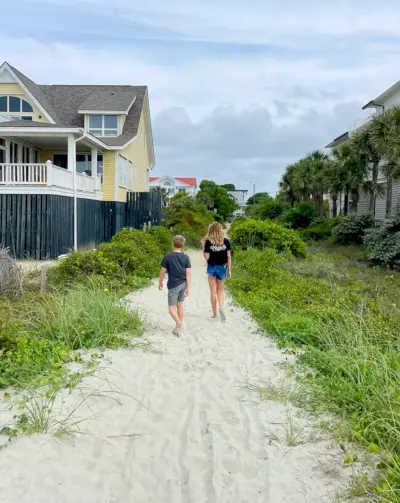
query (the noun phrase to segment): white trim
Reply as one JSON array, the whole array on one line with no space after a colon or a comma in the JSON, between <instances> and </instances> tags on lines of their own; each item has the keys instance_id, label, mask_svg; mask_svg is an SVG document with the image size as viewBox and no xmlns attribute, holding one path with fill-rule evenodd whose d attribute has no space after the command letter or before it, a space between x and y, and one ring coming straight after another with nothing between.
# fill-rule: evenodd
<instances>
[{"instance_id":1,"label":"white trim","mask_svg":"<svg viewBox=\"0 0 400 503\"><path fill-rule=\"evenodd\" d=\"M53 188L45 187L16 187L0 186L0 194L9 194L44 195L44 194L53 195L67 196L73 198L73 192L71 189L67 189L52 187ZM102 200L101 190L93 193L87 192L82 192L78 190L77 193L77 199L85 199Z\"/></svg>"},{"instance_id":2,"label":"white trim","mask_svg":"<svg viewBox=\"0 0 400 503\"><path fill-rule=\"evenodd\" d=\"M7 62L4 62L2 66L1 68L0 66L0 75L6 69L17 82L24 91L25 93L42 112L51 123L55 124L56 122L35 97L29 90L22 82L10 67Z\"/></svg>"},{"instance_id":3,"label":"white trim","mask_svg":"<svg viewBox=\"0 0 400 503\"><path fill-rule=\"evenodd\" d=\"M95 115L127 115L128 113L128 111L106 111L88 110L78 110L79 115L80 114Z\"/></svg>"},{"instance_id":4,"label":"white trim","mask_svg":"<svg viewBox=\"0 0 400 503\"><path fill-rule=\"evenodd\" d=\"M118 181L119 183L119 155L116 151L114 157L114 201L118 201L118 190L119 186Z\"/></svg>"}]
</instances>

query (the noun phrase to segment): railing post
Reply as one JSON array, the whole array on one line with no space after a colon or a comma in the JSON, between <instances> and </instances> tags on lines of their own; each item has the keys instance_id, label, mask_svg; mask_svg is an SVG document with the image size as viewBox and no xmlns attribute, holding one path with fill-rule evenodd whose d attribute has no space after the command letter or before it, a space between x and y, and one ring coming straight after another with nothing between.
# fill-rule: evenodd
<instances>
[{"instance_id":1,"label":"railing post","mask_svg":"<svg viewBox=\"0 0 400 503\"><path fill-rule=\"evenodd\" d=\"M51 186L53 183L53 166L52 161L48 160L47 162L46 160L46 178L47 186Z\"/></svg>"}]
</instances>

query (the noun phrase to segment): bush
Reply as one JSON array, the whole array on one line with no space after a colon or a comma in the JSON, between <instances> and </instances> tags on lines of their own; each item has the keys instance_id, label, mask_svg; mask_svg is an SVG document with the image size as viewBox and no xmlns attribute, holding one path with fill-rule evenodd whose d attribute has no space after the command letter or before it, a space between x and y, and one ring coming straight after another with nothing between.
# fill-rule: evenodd
<instances>
[{"instance_id":1,"label":"bush","mask_svg":"<svg viewBox=\"0 0 400 503\"><path fill-rule=\"evenodd\" d=\"M147 232L152 236L155 241L157 245L163 253L167 253L171 248L172 240L173 236L171 232L167 228L159 226L154 226L156 227L151 227Z\"/></svg>"},{"instance_id":2,"label":"bush","mask_svg":"<svg viewBox=\"0 0 400 503\"><path fill-rule=\"evenodd\" d=\"M307 240L312 240L316 241L325 239L331 236L333 228L338 224L337 218L328 219L324 219L319 217L313 220L309 228L300 231L300 235L302 239Z\"/></svg>"},{"instance_id":3,"label":"bush","mask_svg":"<svg viewBox=\"0 0 400 503\"><path fill-rule=\"evenodd\" d=\"M371 215L367 214L363 215L354 214L343 218L340 221L335 227L332 232L335 242L342 245L361 244L363 243L364 235L366 230L375 226L375 221Z\"/></svg>"},{"instance_id":4,"label":"bush","mask_svg":"<svg viewBox=\"0 0 400 503\"><path fill-rule=\"evenodd\" d=\"M86 251L88 252L75 252L65 259L61 261L59 266L53 271L58 281L63 282L80 281L85 280L90 276L94 275L112 279L117 277L121 277L121 271L119 266L115 262L104 256L103 252Z\"/></svg>"},{"instance_id":5,"label":"bush","mask_svg":"<svg viewBox=\"0 0 400 503\"><path fill-rule=\"evenodd\" d=\"M311 223L317 216L317 214L314 208L312 203L306 202L303 202L296 204L295 208L290 210L282 216L281 221L288 227L295 229L299 229L308 227Z\"/></svg>"},{"instance_id":6,"label":"bush","mask_svg":"<svg viewBox=\"0 0 400 503\"><path fill-rule=\"evenodd\" d=\"M374 262L380 263L391 268L400 268L400 206L388 221L377 227L365 230L364 244L366 249L367 257Z\"/></svg>"},{"instance_id":7,"label":"bush","mask_svg":"<svg viewBox=\"0 0 400 503\"><path fill-rule=\"evenodd\" d=\"M118 265L125 275L133 275L150 278L154 276L158 273L159 265L163 255L162 251L158 246L156 241L150 233L141 231L134 229L124 229L114 236L111 242L101 244L98 251L107 259Z\"/></svg>"},{"instance_id":8,"label":"bush","mask_svg":"<svg viewBox=\"0 0 400 503\"><path fill-rule=\"evenodd\" d=\"M278 224L267 221L257 221L250 219L238 224L230 231L230 235L233 247L244 250L248 248L256 248L262 250L266 248L270 248L280 252L289 252L298 257L304 257L306 253L305 245L298 235L293 230L287 229Z\"/></svg>"}]
</instances>

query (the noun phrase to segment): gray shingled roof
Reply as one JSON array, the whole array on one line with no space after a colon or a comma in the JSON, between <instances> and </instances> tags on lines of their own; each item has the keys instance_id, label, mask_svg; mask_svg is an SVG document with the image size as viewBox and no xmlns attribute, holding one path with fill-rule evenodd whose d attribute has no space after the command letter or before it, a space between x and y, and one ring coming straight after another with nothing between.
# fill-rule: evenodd
<instances>
[{"instance_id":1,"label":"gray shingled roof","mask_svg":"<svg viewBox=\"0 0 400 503\"><path fill-rule=\"evenodd\" d=\"M64 128L69 127L62 124L58 124L39 122L23 120L12 120L8 121L5 121L0 123L0 128L19 127L24 128L30 128L30 127L34 128L38 127L43 128L52 128L50 129L59 128Z\"/></svg>"},{"instance_id":2,"label":"gray shingled roof","mask_svg":"<svg viewBox=\"0 0 400 503\"><path fill-rule=\"evenodd\" d=\"M113 89L105 89L97 88L83 101L79 107L79 110L88 111L111 111L118 112L128 111L129 108L136 96L136 91L130 86L127 88L122 88L117 90Z\"/></svg>"},{"instance_id":3,"label":"gray shingled roof","mask_svg":"<svg viewBox=\"0 0 400 503\"><path fill-rule=\"evenodd\" d=\"M136 94L136 98L127 115L121 136L115 137L102 137L101 141L110 146L121 146L136 136L147 90L147 86L114 85L38 85L13 67L9 65L18 77L60 127L84 127L84 116L77 111L84 109L83 105L89 103L93 106L103 106L102 110L113 110L107 106L125 105L129 97L129 102L123 110L126 110ZM47 127L54 126L54 124L43 126L44 123L34 123L30 121L12 121L20 126L22 122L33 124L39 127ZM118 98L113 104L112 95ZM11 127L11 121L4 123Z\"/></svg>"}]
</instances>

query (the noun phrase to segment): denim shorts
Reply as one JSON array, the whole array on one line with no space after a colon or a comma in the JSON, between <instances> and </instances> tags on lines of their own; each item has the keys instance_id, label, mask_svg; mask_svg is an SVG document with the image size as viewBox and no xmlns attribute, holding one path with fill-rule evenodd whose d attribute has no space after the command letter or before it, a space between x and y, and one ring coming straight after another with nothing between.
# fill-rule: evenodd
<instances>
[{"instance_id":1,"label":"denim shorts","mask_svg":"<svg viewBox=\"0 0 400 503\"><path fill-rule=\"evenodd\" d=\"M225 281L227 276L227 268L226 266L216 265L208 265L207 270L207 274L214 278L215 278L220 281Z\"/></svg>"},{"instance_id":2,"label":"denim shorts","mask_svg":"<svg viewBox=\"0 0 400 503\"><path fill-rule=\"evenodd\" d=\"M186 283L186 282L183 283L173 288L168 290L168 305L170 306L174 306L179 302L184 302L185 297Z\"/></svg>"}]
</instances>

